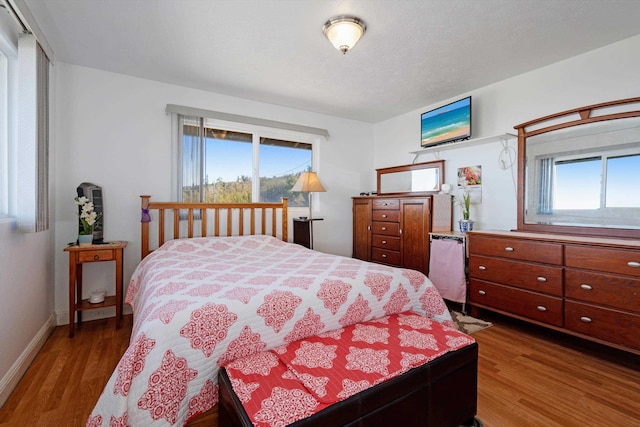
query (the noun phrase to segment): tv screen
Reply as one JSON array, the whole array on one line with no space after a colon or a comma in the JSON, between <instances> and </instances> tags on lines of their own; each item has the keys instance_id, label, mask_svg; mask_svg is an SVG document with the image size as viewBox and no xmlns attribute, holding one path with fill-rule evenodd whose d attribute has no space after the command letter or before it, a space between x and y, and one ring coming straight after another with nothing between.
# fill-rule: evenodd
<instances>
[{"instance_id":1,"label":"tv screen","mask_svg":"<svg viewBox=\"0 0 640 427\"><path fill-rule=\"evenodd\" d=\"M471 135L471 96L465 98L435 109L421 114L421 148L429 147L460 140L468 139Z\"/></svg>"}]
</instances>

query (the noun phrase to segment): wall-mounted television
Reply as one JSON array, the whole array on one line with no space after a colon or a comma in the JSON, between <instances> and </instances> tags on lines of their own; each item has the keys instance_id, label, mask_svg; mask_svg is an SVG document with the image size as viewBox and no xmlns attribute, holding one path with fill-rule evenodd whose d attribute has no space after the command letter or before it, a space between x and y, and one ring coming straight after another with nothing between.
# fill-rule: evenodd
<instances>
[{"instance_id":1,"label":"wall-mounted television","mask_svg":"<svg viewBox=\"0 0 640 427\"><path fill-rule=\"evenodd\" d=\"M471 134L471 96L462 99L421 114L421 148L429 147L466 139L470 138Z\"/></svg>"}]
</instances>

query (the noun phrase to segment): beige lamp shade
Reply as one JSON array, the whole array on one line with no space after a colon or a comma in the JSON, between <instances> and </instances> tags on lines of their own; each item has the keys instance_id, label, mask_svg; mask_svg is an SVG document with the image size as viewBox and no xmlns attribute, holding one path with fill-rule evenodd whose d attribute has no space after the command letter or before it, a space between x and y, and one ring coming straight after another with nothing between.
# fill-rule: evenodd
<instances>
[{"instance_id":1,"label":"beige lamp shade","mask_svg":"<svg viewBox=\"0 0 640 427\"><path fill-rule=\"evenodd\" d=\"M291 191L316 192L326 192L326 190L322 184L319 178L315 172L302 172L298 180L292 188Z\"/></svg>"},{"instance_id":2,"label":"beige lamp shade","mask_svg":"<svg viewBox=\"0 0 640 427\"><path fill-rule=\"evenodd\" d=\"M326 190L320 181L319 178L315 172L302 172L298 180L292 188L291 191L299 191L308 192L309 200L309 219L312 219L313 214L312 199L312 192L326 192Z\"/></svg>"}]
</instances>

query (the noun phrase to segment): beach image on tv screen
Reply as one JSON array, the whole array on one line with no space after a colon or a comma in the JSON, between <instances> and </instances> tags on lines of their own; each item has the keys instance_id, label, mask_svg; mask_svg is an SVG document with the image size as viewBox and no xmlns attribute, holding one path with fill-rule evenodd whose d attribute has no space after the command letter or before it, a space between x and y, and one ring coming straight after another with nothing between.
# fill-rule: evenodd
<instances>
[{"instance_id":1,"label":"beach image on tv screen","mask_svg":"<svg viewBox=\"0 0 640 427\"><path fill-rule=\"evenodd\" d=\"M471 124L470 106L471 98L466 98L438 109L423 114L421 118L421 146L427 146L432 145L442 142L469 137Z\"/></svg>"}]
</instances>

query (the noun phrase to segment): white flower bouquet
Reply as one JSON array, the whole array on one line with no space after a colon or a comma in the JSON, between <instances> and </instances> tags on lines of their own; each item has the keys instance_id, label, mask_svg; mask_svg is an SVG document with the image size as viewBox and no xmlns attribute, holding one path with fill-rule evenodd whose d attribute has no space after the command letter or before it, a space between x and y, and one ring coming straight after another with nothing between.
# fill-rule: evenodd
<instances>
[{"instance_id":1,"label":"white flower bouquet","mask_svg":"<svg viewBox=\"0 0 640 427\"><path fill-rule=\"evenodd\" d=\"M98 214L95 212L93 203L89 201L88 197L81 196L83 197L75 197L75 203L80 207L80 211L79 216L82 226L82 230L80 231L80 235L92 235L94 228L96 222L98 218Z\"/></svg>"}]
</instances>

